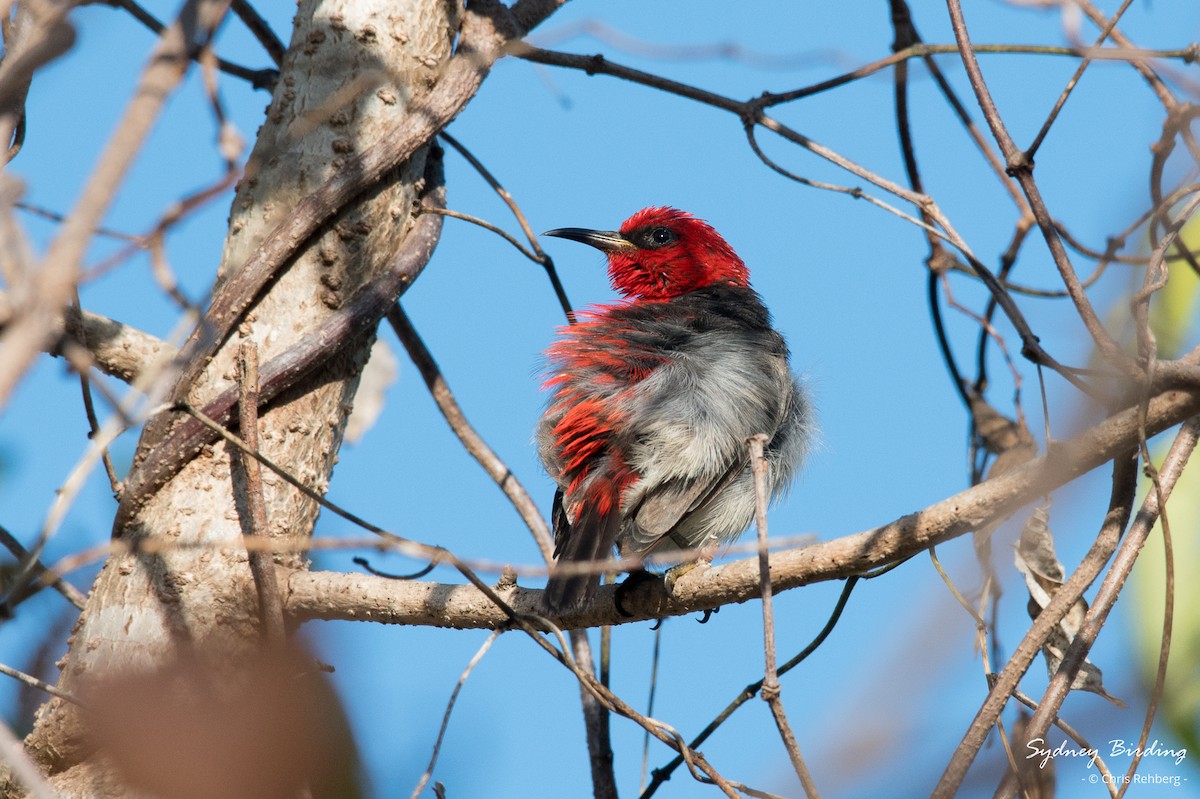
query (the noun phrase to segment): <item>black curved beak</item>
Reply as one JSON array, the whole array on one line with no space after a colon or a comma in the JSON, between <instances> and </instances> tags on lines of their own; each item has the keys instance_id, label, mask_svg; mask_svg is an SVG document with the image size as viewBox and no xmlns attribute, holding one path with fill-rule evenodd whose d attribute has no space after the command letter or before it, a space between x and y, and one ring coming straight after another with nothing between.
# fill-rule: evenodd
<instances>
[{"instance_id":1,"label":"black curved beak","mask_svg":"<svg viewBox=\"0 0 1200 799\"><path fill-rule=\"evenodd\" d=\"M608 253L620 251L636 250L636 246L617 231L605 231L577 228L561 228L547 231L543 235L568 239L584 243Z\"/></svg>"}]
</instances>

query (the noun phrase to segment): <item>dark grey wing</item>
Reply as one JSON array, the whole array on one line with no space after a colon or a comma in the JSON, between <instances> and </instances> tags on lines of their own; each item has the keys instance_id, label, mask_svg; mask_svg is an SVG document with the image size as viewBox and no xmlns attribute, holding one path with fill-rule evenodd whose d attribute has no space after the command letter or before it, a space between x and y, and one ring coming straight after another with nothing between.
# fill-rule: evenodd
<instances>
[{"instance_id":1,"label":"dark grey wing","mask_svg":"<svg viewBox=\"0 0 1200 799\"><path fill-rule=\"evenodd\" d=\"M665 485L645 496L631 515L634 523L627 525L622 541L624 554L640 554L650 551L691 515L702 508L732 482L747 466L748 458L735 459L723 473L713 480L676 481Z\"/></svg>"},{"instance_id":2,"label":"dark grey wing","mask_svg":"<svg viewBox=\"0 0 1200 799\"><path fill-rule=\"evenodd\" d=\"M571 526L563 503L564 491L560 486L556 491L553 499L551 517L554 545L554 557L556 558L560 555L571 532Z\"/></svg>"},{"instance_id":3,"label":"dark grey wing","mask_svg":"<svg viewBox=\"0 0 1200 799\"><path fill-rule=\"evenodd\" d=\"M552 512L556 542L555 552L559 564L572 565L581 562L605 560L609 557L615 542L621 519L618 513L609 512L601 513L590 503L584 503L572 525L562 505L562 491L558 490ZM599 575L595 573L556 575L552 573L544 593L545 606L553 613L558 614L579 608L594 595L599 585Z\"/></svg>"}]
</instances>

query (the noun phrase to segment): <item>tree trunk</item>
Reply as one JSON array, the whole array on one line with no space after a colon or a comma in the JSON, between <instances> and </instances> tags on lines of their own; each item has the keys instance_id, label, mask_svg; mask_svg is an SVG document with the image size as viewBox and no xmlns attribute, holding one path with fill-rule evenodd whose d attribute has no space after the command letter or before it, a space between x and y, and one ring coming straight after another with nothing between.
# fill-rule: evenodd
<instances>
[{"instance_id":1,"label":"tree trunk","mask_svg":"<svg viewBox=\"0 0 1200 799\"><path fill-rule=\"evenodd\" d=\"M393 127L435 86L450 56L457 25L457 3L436 0L300 0L292 41L234 203L217 284L229 279L298 202ZM232 480L230 451L220 442L208 447L135 510L119 534L127 540L166 539L181 546L155 554L139 553L112 557L102 570L72 636L58 686L66 692L83 694L94 677L155 670L185 653L190 661L214 666L232 678L234 667L260 648L260 614L246 554L238 546L216 547L247 533L245 486ZM428 148L421 148L392 177L346 206L320 234L312 238L252 306L196 383L186 388L189 400L197 408L234 384L236 351L245 340L256 342L262 362L285 351L335 311L398 256L414 223L413 206L421 187ZM276 398L261 414L259 436L262 453L310 487L323 492L328 483L361 371L374 336L362 336L301 385ZM100 795L120 782L87 734L82 712L72 703L55 698L43 707L27 744L63 797ZM263 486L270 536L302 538L310 535L319 507L270 471L263 471ZM135 464L163 442L157 425L147 425ZM303 568L303 556L280 556L283 565Z\"/></svg>"}]
</instances>

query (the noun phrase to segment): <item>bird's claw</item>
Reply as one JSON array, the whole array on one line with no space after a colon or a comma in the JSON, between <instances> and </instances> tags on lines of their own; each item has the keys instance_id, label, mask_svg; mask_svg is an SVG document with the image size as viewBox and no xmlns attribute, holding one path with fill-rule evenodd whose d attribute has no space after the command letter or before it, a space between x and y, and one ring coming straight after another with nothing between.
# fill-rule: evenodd
<instances>
[{"instance_id":1,"label":"bird's claw","mask_svg":"<svg viewBox=\"0 0 1200 799\"><path fill-rule=\"evenodd\" d=\"M657 575L643 569L631 572L625 580L618 584L614 593L614 605L618 613L625 618L631 618L634 614L627 610L624 603L628 594L647 581L653 581L658 579Z\"/></svg>"},{"instance_id":2,"label":"bird's claw","mask_svg":"<svg viewBox=\"0 0 1200 799\"><path fill-rule=\"evenodd\" d=\"M674 597L674 588L679 579L701 565L708 566L707 560L695 560L680 564L669 569L664 576L664 586L667 592L670 596Z\"/></svg>"}]
</instances>

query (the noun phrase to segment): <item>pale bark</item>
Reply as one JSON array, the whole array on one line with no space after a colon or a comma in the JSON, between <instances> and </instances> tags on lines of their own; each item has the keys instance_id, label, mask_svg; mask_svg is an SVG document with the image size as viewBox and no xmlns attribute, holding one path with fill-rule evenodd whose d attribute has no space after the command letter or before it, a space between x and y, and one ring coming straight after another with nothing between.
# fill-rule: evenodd
<instances>
[{"instance_id":1,"label":"pale bark","mask_svg":"<svg viewBox=\"0 0 1200 799\"><path fill-rule=\"evenodd\" d=\"M302 0L282 74L233 205L219 280L227 280L305 197L400 122L435 85L450 56L457 23L454 4L384 0ZM112 558L103 568L73 635L59 685L66 691L83 693L91 676L160 666L182 651L230 668L259 643L257 603L244 551L200 549ZM341 307L395 258L411 228L428 150L423 145L387 180L345 206L341 213L306 245L255 303L236 332L188 390L188 399L199 406L233 384L233 355L244 337L256 341L264 361L285 351ZM260 441L263 452L316 490L326 489L360 373L373 337L366 334L305 381L262 412ZM229 454L223 444L213 444L136 508L121 535L212 543L243 535L240 488L231 482ZM94 796L111 776L98 766L76 707L55 699L43 707L28 744L62 796ZM266 474L264 490L269 529L272 536L309 535L319 507L273 475ZM160 442L149 434L140 441L138 463ZM293 556L288 565L302 567L304 562Z\"/></svg>"},{"instance_id":2,"label":"pale bark","mask_svg":"<svg viewBox=\"0 0 1200 799\"><path fill-rule=\"evenodd\" d=\"M932 505L876 528L807 546L772 553L770 563L771 584L776 592L864 573L901 560L937 544L1004 519L1023 506L1138 446L1140 432L1137 410L1130 407L1068 441L1054 444L1048 454ZM326 572L295 572L289 576L285 611L295 620L325 619L462 628L501 628L511 623L508 615L474 586L391 580L369 575ZM757 555L709 568L697 567L677 579L669 595L661 582L648 581L623 597L621 610L616 607L613 586L601 586L594 601L577 611L552 619L562 630L622 624L684 614L752 600L762 595ZM1145 431L1152 436L1200 413L1200 391L1164 391L1148 402ZM544 615L542 590L506 584L496 589L498 597L517 613Z\"/></svg>"}]
</instances>

